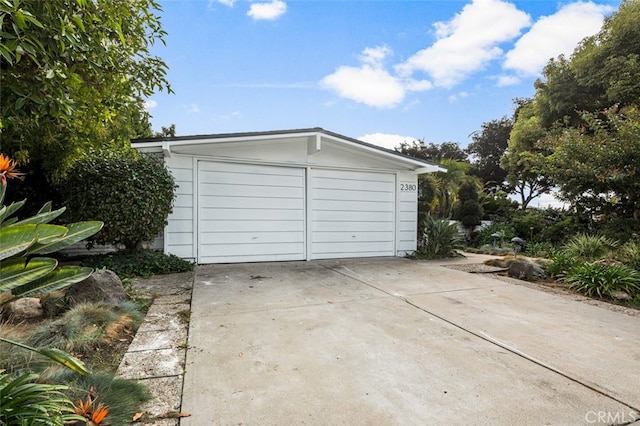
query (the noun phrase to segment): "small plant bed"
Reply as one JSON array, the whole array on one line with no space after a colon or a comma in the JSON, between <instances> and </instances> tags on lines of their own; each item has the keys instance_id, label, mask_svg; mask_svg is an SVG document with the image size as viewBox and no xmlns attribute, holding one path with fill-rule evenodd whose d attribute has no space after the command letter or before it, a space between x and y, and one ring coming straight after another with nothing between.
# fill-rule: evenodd
<instances>
[{"instance_id":1,"label":"small plant bed","mask_svg":"<svg viewBox=\"0 0 640 426\"><path fill-rule=\"evenodd\" d=\"M156 275L160 275L192 271L195 264L171 254L166 254L156 250L142 249L140 250L127 250L110 253L84 257L80 261L82 265L99 269L104 268L114 271L121 279L137 277L137 276L146 278Z\"/></svg>"}]
</instances>

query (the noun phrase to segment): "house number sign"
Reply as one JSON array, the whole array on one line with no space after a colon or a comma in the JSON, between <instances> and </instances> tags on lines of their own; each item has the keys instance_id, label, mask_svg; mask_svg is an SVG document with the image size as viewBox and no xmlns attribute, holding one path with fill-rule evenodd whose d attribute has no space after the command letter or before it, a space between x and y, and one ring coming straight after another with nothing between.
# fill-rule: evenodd
<instances>
[{"instance_id":1,"label":"house number sign","mask_svg":"<svg viewBox=\"0 0 640 426\"><path fill-rule=\"evenodd\" d=\"M417 184L409 183L401 183L400 186L400 191L403 192L415 192L417 189Z\"/></svg>"}]
</instances>

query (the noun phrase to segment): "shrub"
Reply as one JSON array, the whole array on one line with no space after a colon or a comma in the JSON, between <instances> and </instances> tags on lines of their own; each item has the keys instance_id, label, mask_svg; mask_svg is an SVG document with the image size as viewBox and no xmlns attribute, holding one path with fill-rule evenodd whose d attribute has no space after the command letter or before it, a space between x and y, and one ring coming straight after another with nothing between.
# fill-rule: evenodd
<instances>
[{"instance_id":1,"label":"shrub","mask_svg":"<svg viewBox=\"0 0 640 426\"><path fill-rule=\"evenodd\" d=\"M457 225L446 219L438 219L429 215L423 220L423 230L421 243L416 253L416 257L430 259L450 257L455 255L455 237L457 234Z\"/></svg>"},{"instance_id":2,"label":"shrub","mask_svg":"<svg viewBox=\"0 0 640 426\"><path fill-rule=\"evenodd\" d=\"M174 179L161 161L154 157L142 155L133 150L117 151L90 151L83 155L71 165L66 174L56 185L67 206L71 209L69 217L76 220L84 220L88 218L100 218L105 224L103 229L89 240L91 244L109 244L134 249L140 248L142 242L151 240L162 231L167 222L167 218L172 209L175 185Z\"/></svg>"},{"instance_id":3,"label":"shrub","mask_svg":"<svg viewBox=\"0 0 640 426\"><path fill-rule=\"evenodd\" d=\"M508 223L500 221L495 221L487 226L472 234L471 244L475 247L479 247L487 245L493 246L494 242L492 235L497 233L501 236L497 243L500 248L505 242L509 242L515 235L515 231L512 225Z\"/></svg>"},{"instance_id":4,"label":"shrub","mask_svg":"<svg viewBox=\"0 0 640 426\"><path fill-rule=\"evenodd\" d=\"M581 258L587 261L592 261L601 259L607 256L619 243L601 235L593 236L585 234L579 234L570 239L568 243L563 248L563 250L573 256Z\"/></svg>"},{"instance_id":5,"label":"shrub","mask_svg":"<svg viewBox=\"0 0 640 426\"><path fill-rule=\"evenodd\" d=\"M562 277L573 268L577 265L583 262L577 257L565 251L560 251L555 254L551 257L551 261L546 266L547 271L551 277Z\"/></svg>"},{"instance_id":6,"label":"shrub","mask_svg":"<svg viewBox=\"0 0 640 426\"><path fill-rule=\"evenodd\" d=\"M171 254L165 254L159 251L145 249L137 251L125 251L91 256L86 258L81 262L85 265L97 268L105 268L113 271L121 278L125 278L138 276L147 277L154 275L175 273L191 271L195 264Z\"/></svg>"},{"instance_id":7,"label":"shrub","mask_svg":"<svg viewBox=\"0 0 640 426\"><path fill-rule=\"evenodd\" d=\"M632 268L636 270L640 271L640 241L629 241L623 245L620 249L619 253L620 259L623 263Z\"/></svg>"},{"instance_id":8,"label":"shrub","mask_svg":"<svg viewBox=\"0 0 640 426\"><path fill-rule=\"evenodd\" d=\"M526 244L525 249L525 254L531 257L548 258L552 256L555 252L554 247L550 243L542 242L531 242Z\"/></svg>"},{"instance_id":9,"label":"shrub","mask_svg":"<svg viewBox=\"0 0 640 426\"><path fill-rule=\"evenodd\" d=\"M570 284L570 288L582 293L590 297L597 296L600 298L607 296L611 297L616 291L624 291L633 297L635 294L640 292L640 272L625 266L616 264L610 265L604 265L596 263L582 263L571 269L566 275L564 281Z\"/></svg>"}]
</instances>

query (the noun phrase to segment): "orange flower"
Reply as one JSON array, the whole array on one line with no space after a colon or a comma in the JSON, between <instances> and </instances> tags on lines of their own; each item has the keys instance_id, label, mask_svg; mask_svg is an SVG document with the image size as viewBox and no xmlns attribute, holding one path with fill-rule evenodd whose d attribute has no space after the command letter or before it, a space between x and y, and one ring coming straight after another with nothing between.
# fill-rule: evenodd
<instances>
[{"instance_id":1,"label":"orange flower","mask_svg":"<svg viewBox=\"0 0 640 426\"><path fill-rule=\"evenodd\" d=\"M7 184L7 178L13 178L22 176L25 174L15 170L16 162L3 154L0 154L0 178L3 186Z\"/></svg>"},{"instance_id":2,"label":"orange flower","mask_svg":"<svg viewBox=\"0 0 640 426\"><path fill-rule=\"evenodd\" d=\"M100 403L91 415L91 420L94 424L98 425L101 424L104 419L109 412L111 410L105 406L101 403Z\"/></svg>"}]
</instances>

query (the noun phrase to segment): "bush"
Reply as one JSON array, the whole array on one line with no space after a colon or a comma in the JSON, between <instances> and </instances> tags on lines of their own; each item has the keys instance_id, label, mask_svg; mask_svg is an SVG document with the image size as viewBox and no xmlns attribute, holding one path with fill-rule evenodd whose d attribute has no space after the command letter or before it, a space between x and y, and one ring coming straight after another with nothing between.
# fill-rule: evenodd
<instances>
[{"instance_id":1,"label":"bush","mask_svg":"<svg viewBox=\"0 0 640 426\"><path fill-rule=\"evenodd\" d=\"M137 251L123 251L112 253L91 256L86 258L82 262L84 265L96 268L105 268L113 271L121 278L129 278L137 276L148 277L156 275L186 272L193 269L194 263L190 262L171 254L165 254L159 251L145 249Z\"/></svg>"},{"instance_id":2,"label":"bush","mask_svg":"<svg viewBox=\"0 0 640 426\"><path fill-rule=\"evenodd\" d=\"M636 270L640 271L640 241L629 241L623 245L620 249L619 254L620 260L626 265Z\"/></svg>"},{"instance_id":3,"label":"bush","mask_svg":"<svg viewBox=\"0 0 640 426\"><path fill-rule=\"evenodd\" d=\"M457 234L457 225L446 219L438 219L429 215L423 222L423 228L422 239L419 247L416 253L416 257L428 259L432 259L450 257L455 255L455 237Z\"/></svg>"},{"instance_id":4,"label":"bush","mask_svg":"<svg viewBox=\"0 0 640 426\"><path fill-rule=\"evenodd\" d=\"M142 242L151 240L159 234L167 223L167 218L172 209L175 185L174 179L161 161L154 157L142 155L133 150L119 151L103 151L90 151L82 156L70 166L65 176L57 183L57 187L70 211L69 217L76 220L84 220L88 218L100 218L105 224L101 231L88 240L92 244L110 244L132 249L141 247Z\"/></svg>"},{"instance_id":5,"label":"bush","mask_svg":"<svg viewBox=\"0 0 640 426\"><path fill-rule=\"evenodd\" d=\"M501 247L505 242L509 242L515 235L515 231L512 225L508 223L500 221L495 221L487 226L472 234L471 243L474 247L481 247L487 245L493 246L494 242L492 235L497 233L501 236L497 243L498 247Z\"/></svg>"},{"instance_id":6,"label":"bush","mask_svg":"<svg viewBox=\"0 0 640 426\"><path fill-rule=\"evenodd\" d=\"M600 235L594 236L583 234L578 234L569 240L562 250L575 257L581 258L587 261L592 261L601 259L609 255L614 248L618 245L618 243L606 237Z\"/></svg>"},{"instance_id":7,"label":"bush","mask_svg":"<svg viewBox=\"0 0 640 426\"><path fill-rule=\"evenodd\" d=\"M571 285L569 287L590 297L598 296L600 299L604 296L612 297L615 292L620 291L624 291L633 297L635 294L640 293L640 272L625 266L616 264L612 265L604 265L596 263L584 263L576 266L569 271L563 280Z\"/></svg>"},{"instance_id":8,"label":"bush","mask_svg":"<svg viewBox=\"0 0 640 426\"><path fill-rule=\"evenodd\" d=\"M577 265L583 262L577 257L565 251L560 251L551 257L551 261L546 266L547 271L551 277L562 277Z\"/></svg>"},{"instance_id":9,"label":"bush","mask_svg":"<svg viewBox=\"0 0 640 426\"><path fill-rule=\"evenodd\" d=\"M547 258L551 257L555 253L555 249L550 243L542 242L531 242L526 244L525 249L525 254L530 257Z\"/></svg>"}]
</instances>

